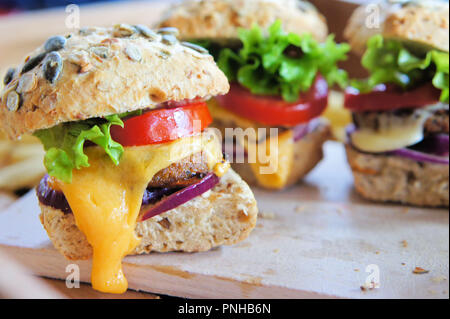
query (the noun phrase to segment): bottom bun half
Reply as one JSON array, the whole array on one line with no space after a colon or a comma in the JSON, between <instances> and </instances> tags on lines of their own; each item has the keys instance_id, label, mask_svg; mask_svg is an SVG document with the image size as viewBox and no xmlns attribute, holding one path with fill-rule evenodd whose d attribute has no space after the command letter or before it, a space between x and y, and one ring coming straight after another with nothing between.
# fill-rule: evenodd
<instances>
[{"instance_id":1,"label":"bottom bun half","mask_svg":"<svg viewBox=\"0 0 450 319\"><path fill-rule=\"evenodd\" d=\"M346 145L347 158L353 173L355 188L360 195L369 200L385 202L396 202L415 206L436 207L449 207L449 165L419 162L403 157L388 155L379 155L360 152L349 145Z\"/></svg>"},{"instance_id":2,"label":"bottom bun half","mask_svg":"<svg viewBox=\"0 0 450 319\"><path fill-rule=\"evenodd\" d=\"M135 230L141 241L131 254L141 254L154 252L165 252L174 251L195 252L206 251L221 245L231 245L246 239L256 224L258 210L254 196L248 185L230 168L227 173L220 178L219 184L209 191L176 208L154 217L138 223ZM62 211L40 203L41 210L40 219L51 240L60 253L70 260L89 259L92 255L92 248L84 235L77 227L73 213L65 214Z\"/></svg>"}]
</instances>

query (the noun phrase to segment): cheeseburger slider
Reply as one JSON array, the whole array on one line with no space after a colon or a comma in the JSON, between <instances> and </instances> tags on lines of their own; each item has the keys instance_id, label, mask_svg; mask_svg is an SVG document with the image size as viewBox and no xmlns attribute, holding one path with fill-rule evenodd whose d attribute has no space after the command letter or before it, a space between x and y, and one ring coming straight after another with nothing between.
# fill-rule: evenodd
<instances>
[{"instance_id":1,"label":"cheeseburger slider","mask_svg":"<svg viewBox=\"0 0 450 319\"><path fill-rule=\"evenodd\" d=\"M172 34L158 33L143 26L121 25L110 28L81 29L79 33L52 37L41 47L28 56L23 64L7 73L1 101L0 119L3 129L12 139L33 132L42 142L46 151L44 163L48 172L36 189L41 209L40 219L55 247L69 259L93 259L91 279L93 288L104 292L121 293L127 289L127 282L122 271L121 260L125 255L157 252L180 251L192 252L205 251L220 245L236 243L246 238L255 225L257 214L256 202L248 185L230 167L223 157L221 141L207 127L212 120L204 99L228 92L229 86L226 78L216 66L212 57L189 43L180 43Z\"/></svg>"},{"instance_id":2,"label":"cheeseburger slider","mask_svg":"<svg viewBox=\"0 0 450 319\"><path fill-rule=\"evenodd\" d=\"M304 1L288 0L273 1L269 0L212 0L208 1L185 1L168 11L165 18L158 26L167 29L174 26L181 30L181 38L194 42L208 49L231 82L230 92L226 95L211 99L208 103L214 119L214 126L220 129L224 138L226 152L234 155L233 167L250 183L272 189L281 189L295 183L312 169L322 159L322 145L330 136L329 124L318 118L327 106L329 84L346 84L346 73L337 67L337 62L345 59L349 46L336 44L331 36L327 38L327 28L325 20L312 5ZM248 133L250 129L258 133L241 137L227 134L226 128L239 128ZM236 159L236 154L244 153L244 160ZM238 145L229 147L229 143Z\"/></svg>"},{"instance_id":3,"label":"cheeseburger slider","mask_svg":"<svg viewBox=\"0 0 450 319\"><path fill-rule=\"evenodd\" d=\"M448 2L431 1L411 1L400 4L380 2L382 22L376 34L365 26L367 12L364 7L358 8L351 17L345 33L356 52L364 51L363 43L368 42L361 62L370 74L368 79L353 81L352 86L347 89L344 106L353 112L353 124L348 130L347 157L353 172L356 190L366 198L379 201L389 201L421 206L449 206L449 7Z\"/></svg>"}]
</instances>

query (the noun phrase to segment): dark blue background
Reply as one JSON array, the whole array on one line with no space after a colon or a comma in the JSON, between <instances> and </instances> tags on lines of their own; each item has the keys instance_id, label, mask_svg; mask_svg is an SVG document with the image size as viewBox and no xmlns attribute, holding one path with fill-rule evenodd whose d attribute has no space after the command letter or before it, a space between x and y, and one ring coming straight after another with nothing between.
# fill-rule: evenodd
<instances>
[{"instance_id":1,"label":"dark blue background","mask_svg":"<svg viewBox=\"0 0 450 319\"><path fill-rule=\"evenodd\" d=\"M0 8L5 9L29 10L41 9L50 7L61 6L65 6L71 4L71 3L76 4L82 4L105 1L106 0L73 0L69 1L61 0L36 0L30 1L32 0L0 0ZM117 0L112 0L115 1Z\"/></svg>"}]
</instances>

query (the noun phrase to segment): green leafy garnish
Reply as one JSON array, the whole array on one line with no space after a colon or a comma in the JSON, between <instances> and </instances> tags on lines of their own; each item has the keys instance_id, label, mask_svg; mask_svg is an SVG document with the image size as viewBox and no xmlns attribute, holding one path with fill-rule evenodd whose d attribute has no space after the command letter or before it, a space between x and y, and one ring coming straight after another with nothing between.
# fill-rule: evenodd
<instances>
[{"instance_id":1,"label":"green leafy garnish","mask_svg":"<svg viewBox=\"0 0 450 319\"><path fill-rule=\"evenodd\" d=\"M362 64L370 73L369 78L364 80L355 80L351 82L352 86L363 92L370 92L377 84L388 83L395 84L405 89L411 88L421 83L431 80L434 86L442 91L440 101L449 103L449 54L436 50L431 50L423 57L418 56L406 48L400 41L384 39L381 35L376 35L369 39L367 46L367 50L362 59Z\"/></svg>"},{"instance_id":2,"label":"green leafy garnish","mask_svg":"<svg viewBox=\"0 0 450 319\"><path fill-rule=\"evenodd\" d=\"M72 179L72 170L84 167L89 167L88 157L84 152L84 145L87 140L103 148L115 165L118 165L124 150L121 144L117 143L111 138L110 129L112 125L118 125L123 127L122 117L129 115L128 114L106 116L105 118L95 118L82 121L64 123L48 129L36 131L34 135L40 139L44 146L46 153L44 160L44 164L50 176L53 176L66 183L70 183Z\"/></svg>"},{"instance_id":3,"label":"green leafy garnish","mask_svg":"<svg viewBox=\"0 0 450 319\"><path fill-rule=\"evenodd\" d=\"M293 33L284 32L281 25L281 21L277 20L268 30L268 36L264 35L262 30L256 25L249 29L239 29L239 37L242 43L242 49L236 50L227 47L221 50L217 59L217 64L226 75L230 82L236 81L256 95L281 95L287 102L294 102L298 100L300 92L308 91L314 82L317 72L320 72L330 85L337 84L345 88L348 78L346 72L338 68L337 62L346 59L350 47L346 44L336 44L332 35L323 43L319 43L309 34L300 35Z\"/></svg>"}]
</instances>

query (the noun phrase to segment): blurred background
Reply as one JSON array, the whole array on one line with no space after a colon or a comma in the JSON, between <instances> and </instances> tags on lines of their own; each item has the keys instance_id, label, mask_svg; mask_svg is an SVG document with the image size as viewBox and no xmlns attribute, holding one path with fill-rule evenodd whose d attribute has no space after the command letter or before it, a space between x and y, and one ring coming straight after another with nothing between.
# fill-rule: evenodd
<instances>
[{"instance_id":1,"label":"blurred background","mask_svg":"<svg viewBox=\"0 0 450 319\"><path fill-rule=\"evenodd\" d=\"M100 2L105 2L107 1L101 0L81 0L75 1L53 0L34 0L36 1L30 0L0 0L1 8L1 13L5 14L14 10L18 11L29 10L43 9L53 7L61 6L65 6L71 4L76 4L80 5L89 3ZM107 2L111 2L116 1L117 0L111 0Z\"/></svg>"}]
</instances>

